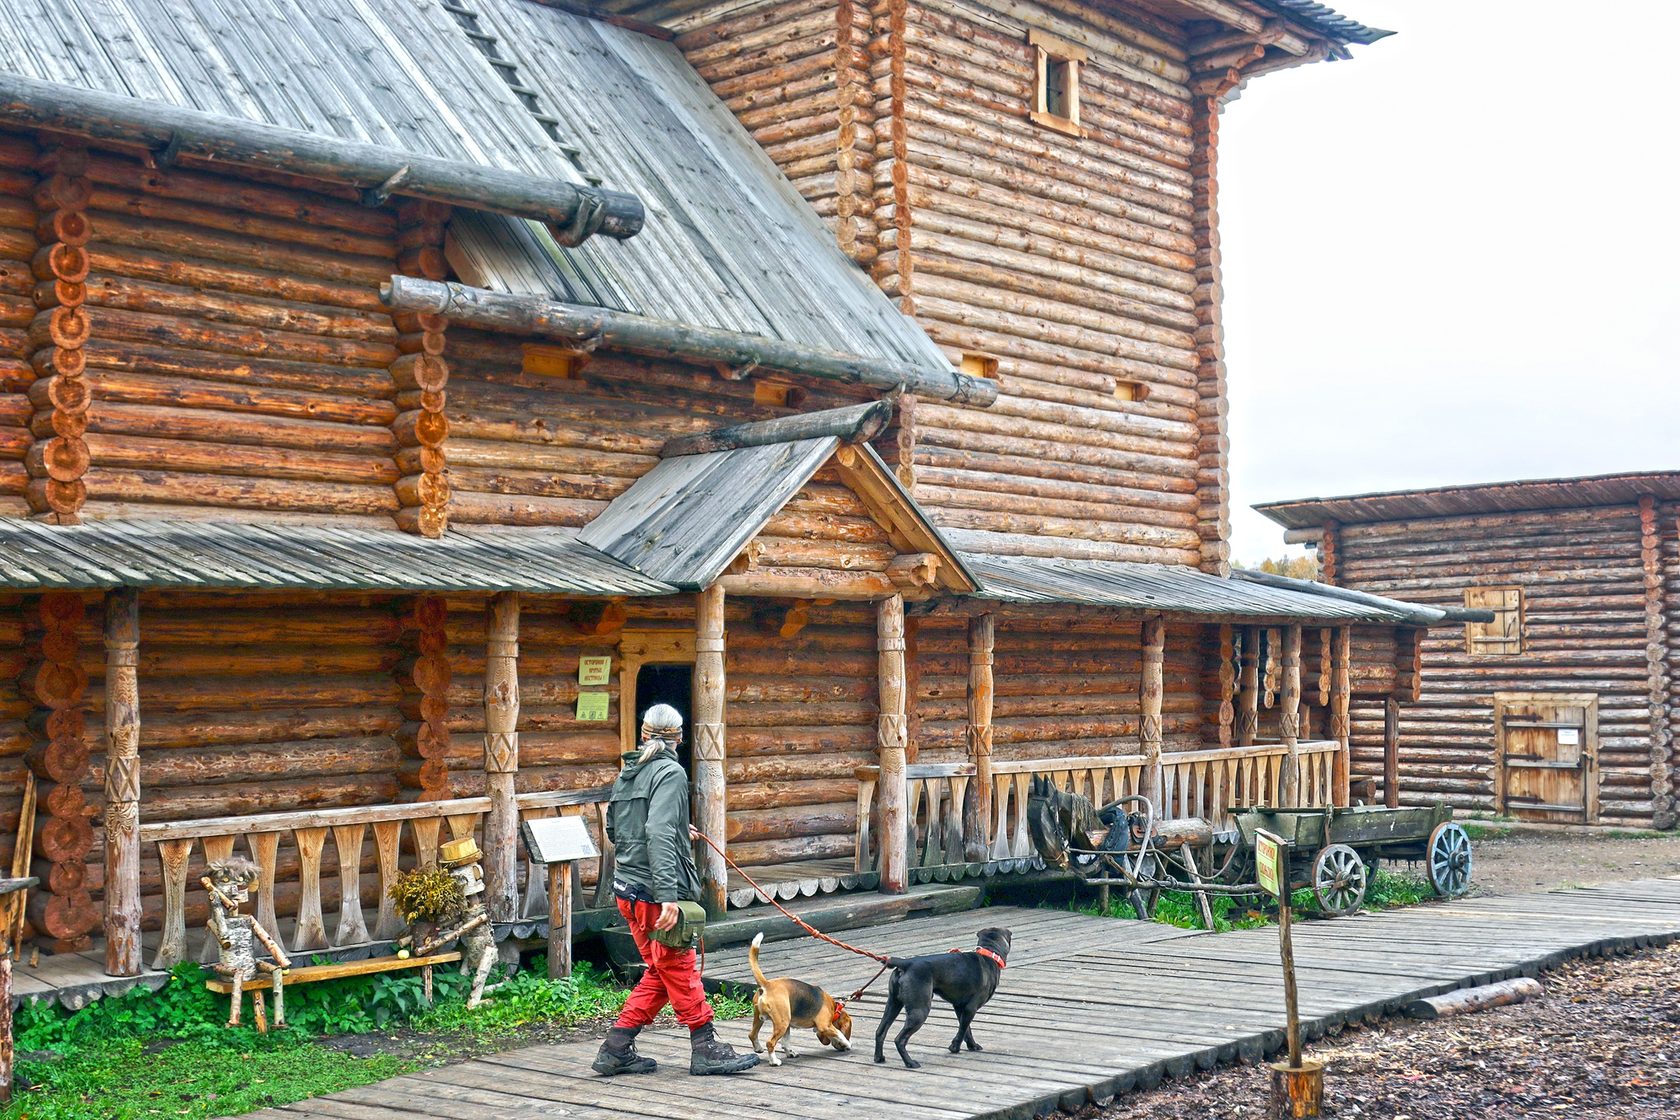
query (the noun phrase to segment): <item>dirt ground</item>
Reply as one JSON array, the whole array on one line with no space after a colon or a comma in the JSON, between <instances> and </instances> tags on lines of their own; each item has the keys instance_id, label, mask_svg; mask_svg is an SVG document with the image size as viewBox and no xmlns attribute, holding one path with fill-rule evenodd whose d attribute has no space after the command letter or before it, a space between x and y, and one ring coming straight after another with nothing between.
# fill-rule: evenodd
<instances>
[{"instance_id":1,"label":"dirt ground","mask_svg":"<svg viewBox=\"0 0 1680 1120\"><path fill-rule=\"evenodd\" d=\"M1680 873L1680 832L1653 836L1560 834L1561 833L1514 833L1503 837L1485 836L1472 840L1473 866L1472 882L1476 893L1494 895L1518 894L1559 887Z\"/></svg>"},{"instance_id":2,"label":"dirt ground","mask_svg":"<svg viewBox=\"0 0 1680 1120\"><path fill-rule=\"evenodd\" d=\"M1573 1120L1672 1120L1680 1115L1680 944L1630 957L1574 962L1542 978L1547 995L1530 1003L1426 1023L1392 1019L1376 1029L1351 1029L1309 1048L1307 1055L1325 1065L1325 1116L1379 1120L1503 1120L1565 1116ZM1077 1120L1256 1120L1266 1116L1270 1072L1262 1065L1216 1070L1121 1099L1105 1110L1087 1109Z\"/></svg>"}]
</instances>

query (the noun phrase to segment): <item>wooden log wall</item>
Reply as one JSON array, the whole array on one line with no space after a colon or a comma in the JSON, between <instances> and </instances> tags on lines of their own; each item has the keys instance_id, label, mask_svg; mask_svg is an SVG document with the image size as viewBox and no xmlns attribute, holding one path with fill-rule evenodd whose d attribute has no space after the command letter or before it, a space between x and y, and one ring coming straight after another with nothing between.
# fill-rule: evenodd
<instances>
[{"instance_id":1,"label":"wooden log wall","mask_svg":"<svg viewBox=\"0 0 1680 1120\"><path fill-rule=\"evenodd\" d=\"M27 393L37 377L31 361L36 347L30 342L29 329L38 309L33 299L37 280L32 262L39 248L36 236L37 217L33 200L37 177L34 169L40 154L32 140L20 135L0 132L0 515L26 515L31 512L26 498L29 482L26 460L34 439L30 431L34 408Z\"/></svg>"},{"instance_id":2,"label":"wooden log wall","mask_svg":"<svg viewBox=\"0 0 1680 1120\"><path fill-rule=\"evenodd\" d=\"M24 643L26 603L21 596L0 597L0 866L10 873L19 834L19 824L28 772L26 753L34 744L34 734L29 724L35 705L21 678L30 663Z\"/></svg>"},{"instance_id":3,"label":"wooden log wall","mask_svg":"<svg viewBox=\"0 0 1680 1120\"><path fill-rule=\"evenodd\" d=\"M1519 587L1523 591L1526 633L1521 654L1467 654L1463 627L1437 627L1422 641L1423 685L1420 700L1402 705L1399 725L1401 801L1414 804L1439 799L1462 809L1493 810L1493 693L1596 693L1599 698L1600 819L1603 823L1649 828L1662 806L1654 803L1650 665L1647 656L1646 596L1639 509L1631 506L1341 525L1338 531L1338 578L1342 585L1428 604L1463 606L1466 587ZM1383 708L1356 702L1352 725L1355 775L1382 773ZM1368 696L1365 651L1380 634L1358 630L1353 637L1354 692ZM1405 692L1404 672L1398 672L1395 686Z\"/></svg>"},{"instance_id":4,"label":"wooden log wall","mask_svg":"<svg viewBox=\"0 0 1680 1120\"><path fill-rule=\"evenodd\" d=\"M1216 565L1223 545L1222 365L1218 365L1217 264L1207 222L1212 197L1194 189L1199 167L1212 172L1207 136L1199 152L1183 30L1152 20L1055 3L930 4L877 0L865 36L858 8L792 0L704 19L677 40L696 67L835 230L839 240L956 360L968 352L996 357L1003 397L986 411L916 401L912 434L914 491L965 548ZM1082 137L1067 136L1030 122L1036 58L1026 36L1034 26L1077 44L1091 55L1081 69Z\"/></svg>"}]
</instances>

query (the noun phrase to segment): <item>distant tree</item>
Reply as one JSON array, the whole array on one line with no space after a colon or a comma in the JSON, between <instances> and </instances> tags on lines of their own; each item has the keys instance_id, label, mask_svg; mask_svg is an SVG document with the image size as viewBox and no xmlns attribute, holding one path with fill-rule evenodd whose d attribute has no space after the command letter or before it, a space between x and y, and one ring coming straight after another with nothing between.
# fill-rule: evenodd
<instances>
[{"instance_id":1,"label":"distant tree","mask_svg":"<svg viewBox=\"0 0 1680 1120\"><path fill-rule=\"evenodd\" d=\"M1255 568L1260 571L1303 580L1315 581L1319 578L1320 568L1316 554L1308 553L1299 556L1291 557L1287 556L1262 560Z\"/></svg>"}]
</instances>

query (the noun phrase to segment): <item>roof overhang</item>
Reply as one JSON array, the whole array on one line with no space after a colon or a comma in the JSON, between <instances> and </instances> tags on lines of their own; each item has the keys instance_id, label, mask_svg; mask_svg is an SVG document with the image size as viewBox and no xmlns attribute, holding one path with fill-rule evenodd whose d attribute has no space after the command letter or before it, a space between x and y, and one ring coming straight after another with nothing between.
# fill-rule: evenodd
<instances>
[{"instance_id":1,"label":"roof overhang","mask_svg":"<svg viewBox=\"0 0 1680 1120\"><path fill-rule=\"evenodd\" d=\"M1680 471L1656 471L1562 478L1524 480L1278 501L1251 507L1287 529L1317 529L1329 523L1346 524L1438 518L1483 514L1631 505L1648 496L1663 500L1680 500Z\"/></svg>"}]
</instances>

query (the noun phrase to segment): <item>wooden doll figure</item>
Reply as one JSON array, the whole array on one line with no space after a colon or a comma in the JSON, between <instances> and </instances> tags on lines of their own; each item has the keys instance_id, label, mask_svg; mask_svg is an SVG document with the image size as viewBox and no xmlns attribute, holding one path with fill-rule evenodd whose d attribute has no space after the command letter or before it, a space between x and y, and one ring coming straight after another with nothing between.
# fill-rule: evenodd
<instances>
[{"instance_id":1,"label":"wooden doll figure","mask_svg":"<svg viewBox=\"0 0 1680 1120\"><path fill-rule=\"evenodd\" d=\"M462 972L474 976L466 1007L473 1009L483 1002L486 981L497 960L496 945L488 914L481 900L485 888L480 863L482 853L473 838L446 841L439 849L439 865L449 872L460 892L460 905L436 918L438 929L416 949L417 956L426 956L450 941L459 938L462 954Z\"/></svg>"},{"instance_id":2,"label":"wooden doll figure","mask_svg":"<svg viewBox=\"0 0 1680 1120\"><path fill-rule=\"evenodd\" d=\"M239 907L249 900L250 887L258 878L261 869L252 861L239 856L210 864L209 875L201 880L210 897L210 915L207 925L216 938L219 948L219 958L214 967L217 973L232 982L231 1009L227 1025L234 1028L240 1024L243 985L261 972L271 975L274 996L275 1028L284 1029L283 974L292 962L270 933L252 917L239 913ZM274 958L273 962L257 959L255 942L260 942Z\"/></svg>"}]
</instances>

